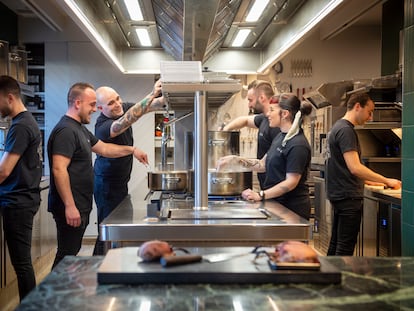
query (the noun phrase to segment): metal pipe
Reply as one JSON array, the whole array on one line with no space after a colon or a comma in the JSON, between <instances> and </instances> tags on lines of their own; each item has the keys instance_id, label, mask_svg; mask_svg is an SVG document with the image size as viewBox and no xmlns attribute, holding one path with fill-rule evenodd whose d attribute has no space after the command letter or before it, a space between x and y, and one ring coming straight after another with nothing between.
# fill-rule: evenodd
<instances>
[{"instance_id":1,"label":"metal pipe","mask_svg":"<svg viewBox=\"0 0 414 311\"><path fill-rule=\"evenodd\" d=\"M201 210L208 209L208 146L207 141L208 137L207 120L207 93L204 91L198 91L195 93L194 108L195 115L194 120L195 137L194 152L195 157L194 178L194 184L195 188L194 201L194 210Z\"/></svg>"}]
</instances>

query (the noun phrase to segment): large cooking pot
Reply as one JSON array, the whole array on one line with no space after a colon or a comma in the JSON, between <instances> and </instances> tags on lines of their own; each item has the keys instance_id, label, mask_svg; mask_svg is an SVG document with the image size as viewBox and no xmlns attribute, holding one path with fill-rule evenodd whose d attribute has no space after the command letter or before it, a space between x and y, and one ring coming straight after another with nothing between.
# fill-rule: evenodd
<instances>
[{"instance_id":1,"label":"large cooking pot","mask_svg":"<svg viewBox=\"0 0 414 311\"><path fill-rule=\"evenodd\" d=\"M208 131L208 168L215 168L217 160L222 157L228 155L239 155L240 145L240 131ZM185 144L185 154L187 155L187 159L185 159L186 168L190 169L194 168L193 161L193 143L194 139L193 132L187 132Z\"/></svg>"},{"instance_id":2,"label":"large cooking pot","mask_svg":"<svg viewBox=\"0 0 414 311\"><path fill-rule=\"evenodd\" d=\"M248 188L252 188L252 172L245 171L235 172L217 172L216 169L208 169L208 195L221 196L237 196L241 195L242 191ZM188 184L189 186L188 190L190 193L194 193L194 172L190 171L188 176L189 178Z\"/></svg>"},{"instance_id":3,"label":"large cooking pot","mask_svg":"<svg viewBox=\"0 0 414 311\"><path fill-rule=\"evenodd\" d=\"M148 172L148 189L155 191L187 191L188 189L187 184L188 186L188 175L187 171L158 171L154 172Z\"/></svg>"},{"instance_id":4,"label":"large cooking pot","mask_svg":"<svg viewBox=\"0 0 414 311\"><path fill-rule=\"evenodd\" d=\"M222 196L233 195L241 195L242 191L248 188L252 188L252 172L244 172L246 171L238 172L218 172L214 169L208 171L208 195L217 195Z\"/></svg>"}]
</instances>

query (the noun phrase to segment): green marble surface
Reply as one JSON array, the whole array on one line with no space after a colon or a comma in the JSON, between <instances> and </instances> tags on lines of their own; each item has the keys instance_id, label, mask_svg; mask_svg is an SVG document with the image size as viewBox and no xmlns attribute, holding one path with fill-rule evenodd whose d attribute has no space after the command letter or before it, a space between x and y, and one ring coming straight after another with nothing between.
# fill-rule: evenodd
<instances>
[{"instance_id":1,"label":"green marble surface","mask_svg":"<svg viewBox=\"0 0 414 311\"><path fill-rule=\"evenodd\" d=\"M98 285L97 280L97 271L104 257L79 257L71 256L65 258L21 303L17 310L158 310L265 310L376 310L414 310L414 258L327 257L327 260L342 271L342 283L337 285L293 284L274 284L254 285L245 284L223 285L202 284L190 285Z\"/></svg>"}]
</instances>

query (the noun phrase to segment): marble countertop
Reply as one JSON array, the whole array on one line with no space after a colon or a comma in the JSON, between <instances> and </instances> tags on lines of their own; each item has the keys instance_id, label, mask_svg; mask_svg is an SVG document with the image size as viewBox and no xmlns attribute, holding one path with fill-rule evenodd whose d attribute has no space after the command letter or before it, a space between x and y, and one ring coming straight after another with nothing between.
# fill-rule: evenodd
<instances>
[{"instance_id":1,"label":"marble countertop","mask_svg":"<svg viewBox=\"0 0 414 311\"><path fill-rule=\"evenodd\" d=\"M223 285L202 284L190 285L98 285L97 280L97 271L103 260L102 256L80 257L68 256L22 301L16 310L146 310L154 311L163 310L277 310L414 310L414 258L404 257L371 258L367 257L323 257L342 271L342 283L335 285L331 284L323 285L309 284L253 285L245 284Z\"/></svg>"}]
</instances>

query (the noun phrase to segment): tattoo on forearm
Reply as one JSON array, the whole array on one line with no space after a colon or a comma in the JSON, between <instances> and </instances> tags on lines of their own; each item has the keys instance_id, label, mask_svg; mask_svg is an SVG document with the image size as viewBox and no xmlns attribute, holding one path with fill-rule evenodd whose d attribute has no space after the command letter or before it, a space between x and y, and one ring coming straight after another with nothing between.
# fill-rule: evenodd
<instances>
[{"instance_id":1,"label":"tattoo on forearm","mask_svg":"<svg viewBox=\"0 0 414 311\"><path fill-rule=\"evenodd\" d=\"M148 102L151 98L145 98L136 104L127 111L126 112L122 117L115 121L114 122L112 126L112 131L115 133L121 133L127 129L143 115L145 111L148 106Z\"/></svg>"},{"instance_id":2,"label":"tattoo on forearm","mask_svg":"<svg viewBox=\"0 0 414 311\"><path fill-rule=\"evenodd\" d=\"M261 164L259 160L257 159L253 159L239 158L239 163L244 167L248 168L255 167L256 169L260 169L261 168Z\"/></svg>"}]
</instances>

